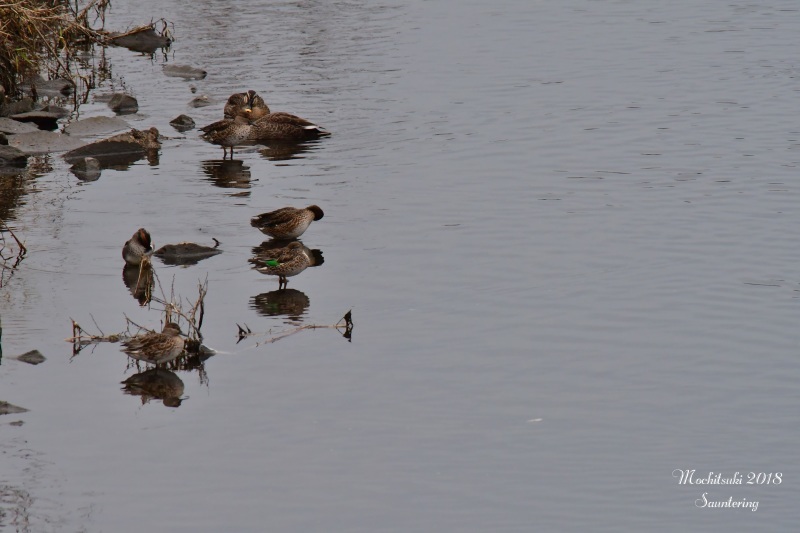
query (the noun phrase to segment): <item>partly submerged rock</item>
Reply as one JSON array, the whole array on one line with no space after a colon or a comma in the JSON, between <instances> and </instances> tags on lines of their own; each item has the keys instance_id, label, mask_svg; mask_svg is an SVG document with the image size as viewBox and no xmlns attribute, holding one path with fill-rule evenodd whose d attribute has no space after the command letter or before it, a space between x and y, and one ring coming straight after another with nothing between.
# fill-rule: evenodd
<instances>
[{"instance_id":1,"label":"partly submerged rock","mask_svg":"<svg viewBox=\"0 0 800 533\"><path fill-rule=\"evenodd\" d=\"M27 163L28 155L22 151L14 147L2 145L0 145L0 166L10 166L25 167Z\"/></svg>"},{"instance_id":2,"label":"partly submerged rock","mask_svg":"<svg viewBox=\"0 0 800 533\"><path fill-rule=\"evenodd\" d=\"M189 106L196 108L208 106L213 103L207 95L201 95L194 98L189 102Z\"/></svg>"},{"instance_id":3,"label":"partly submerged rock","mask_svg":"<svg viewBox=\"0 0 800 533\"><path fill-rule=\"evenodd\" d=\"M86 137L111 133L126 130L131 128L130 124L124 120L116 117L108 117L100 116L98 117L93 117L77 121L70 124L64 128L64 132L70 135Z\"/></svg>"},{"instance_id":4,"label":"partly submerged rock","mask_svg":"<svg viewBox=\"0 0 800 533\"><path fill-rule=\"evenodd\" d=\"M28 133L38 131L37 127L33 125L24 123L5 117L0 117L0 132L8 134L13 134Z\"/></svg>"},{"instance_id":5,"label":"partly submerged rock","mask_svg":"<svg viewBox=\"0 0 800 533\"><path fill-rule=\"evenodd\" d=\"M189 242L174 244L168 244L163 246L154 252L154 255L160 258L166 265L179 265L184 266L193 265L206 258L222 253L220 249Z\"/></svg>"},{"instance_id":6,"label":"partly submerged rock","mask_svg":"<svg viewBox=\"0 0 800 533\"><path fill-rule=\"evenodd\" d=\"M3 106L0 115L5 116L32 111L34 108L34 102L32 98L28 97L25 97L17 101L11 102L6 102Z\"/></svg>"},{"instance_id":7,"label":"partly submerged rock","mask_svg":"<svg viewBox=\"0 0 800 533\"><path fill-rule=\"evenodd\" d=\"M0 415L20 413L26 412L29 410L9 403L4 401L0 401Z\"/></svg>"},{"instance_id":8,"label":"partly submerged rock","mask_svg":"<svg viewBox=\"0 0 800 533\"><path fill-rule=\"evenodd\" d=\"M125 47L133 51L150 54L154 53L157 49L167 47L171 44L172 40L168 37L159 34L150 26L146 26L135 31L123 34L117 33L112 33L109 35L111 43L115 45Z\"/></svg>"},{"instance_id":9,"label":"partly submerged rock","mask_svg":"<svg viewBox=\"0 0 800 533\"><path fill-rule=\"evenodd\" d=\"M37 111L33 111L11 115L10 118L19 122L34 123L39 129L52 131L58 129L58 124L57 122L62 116L53 112L39 110Z\"/></svg>"},{"instance_id":10,"label":"partly submerged rock","mask_svg":"<svg viewBox=\"0 0 800 533\"><path fill-rule=\"evenodd\" d=\"M114 93L108 103L109 107L117 114L130 114L138 112L138 102L134 96L122 93Z\"/></svg>"},{"instance_id":11,"label":"partly submerged rock","mask_svg":"<svg viewBox=\"0 0 800 533\"><path fill-rule=\"evenodd\" d=\"M69 152L64 156L67 161L72 164L87 157L97 158L103 168L109 168L113 166L127 165L147 155L151 152L156 152L160 148L159 133L155 127L145 131L133 129L128 132L116 135L109 138L86 145Z\"/></svg>"},{"instance_id":12,"label":"partly submerged rock","mask_svg":"<svg viewBox=\"0 0 800 533\"><path fill-rule=\"evenodd\" d=\"M179 77L186 79L202 79L206 77L207 71L186 65L173 65L169 64L162 67L163 73L168 76Z\"/></svg>"},{"instance_id":13,"label":"partly submerged rock","mask_svg":"<svg viewBox=\"0 0 800 533\"><path fill-rule=\"evenodd\" d=\"M180 132L184 132L194 128L196 124L194 120L190 117L184 114L182 114L175 118L170 123L176 130Z\"/></svg>"},{"instance_id":14,"label":"partly submerged rock","mask_svg":"<svg viewBox=\"0 0 800 533\"><path fill-rule=\"evenodd\" d=\"M32 350L27 352L16 357L17 360L33 365L37 365L42 363L47 359L37 350Z\"/></svg>"},{"instance_id":15,"label":"partly submerged rock","mask_svg":"<svg viewBox=\"0 0 800 533\"><path fill-rule=\"evenodd\" d=\"M42 111L50 112L56 114L60 118L66 117L70 114L70 110L66 108L55 105L49 104L40 110Z\"/></svg>"},{"instance_id":16,"label":"partly submerged rock","mask_svg":"<svg viewBox=\"0 0 800 533\"><path fill-rule=\"evenodd\" d=\"M59 78L58 79L48 80L39 79L35 84L36 91L39 96L49 96L53 97L66 96L70 95L74 89L74 84L70 80Z\"/></svg>"},{"instance_id":17,"label":"partly submerged rock","mask_svg":"<svg viewBox=\"0 0 800 533\"><path fill-rule=\"evenodd\" d=\"M70 168L71 172L77 177L83 181L96 181L101 176L102 167L99 160L93 157L85 157L76 161Z\"/></svg>"},{"instance_id":18,"label":"partly submerged rock","mask_svg":"<svg viewBox=\"0 0 800 533\"><path fill-rule=\"evenodd\" d=\"M56 132L37 130L33 132L18 134L9 139L10 146L16 147L30 155L73 150L86 144L83 140Z\"/></svg>"}]
</instances>

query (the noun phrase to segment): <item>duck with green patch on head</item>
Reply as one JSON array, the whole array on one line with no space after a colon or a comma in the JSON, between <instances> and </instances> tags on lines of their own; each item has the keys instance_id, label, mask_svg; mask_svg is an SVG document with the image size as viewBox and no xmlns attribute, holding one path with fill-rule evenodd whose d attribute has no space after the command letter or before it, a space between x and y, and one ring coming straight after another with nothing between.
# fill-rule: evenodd
<instances>
[{"instance_id":1,"label":"duck with green patch on head","mask_svg":"<svg viewBox=\"0 0 800 533\"><path fill-rule=\"evenodd\" d=\"M302 243L298 241L293 241L287 247L273 250L270 254L259 256L255 269L262 274L273 275L279 277L279 289L285 289L288 283L288 278L299 274L311 265L312 261Z\"/></svg>"}]
</instances>

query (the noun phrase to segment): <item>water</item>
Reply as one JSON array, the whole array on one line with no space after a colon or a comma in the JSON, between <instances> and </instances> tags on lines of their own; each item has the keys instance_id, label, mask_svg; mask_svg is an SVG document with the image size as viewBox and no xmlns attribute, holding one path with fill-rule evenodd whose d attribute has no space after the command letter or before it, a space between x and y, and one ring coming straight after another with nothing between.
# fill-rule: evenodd
<instances>
[{"instance_id":1,"label":"water","mask_svg":"<svg viewBox=\"0 0 800 533\"><path fill-rule=\"evenodd\" d=\"M798 522L798 333L797 168L798 160L796 37L800 19L793 3L508 2L322 2L266 3L147 2L114 5L109 22L119 28L161 17L174 21L177 41L165 59L109 48L113 77L97 94L124 86L139 99L139 114L126 118L136 127L156 126L167 137L156 165L141 160L126 170L106 170L97 182L80 183L57 156L38 160L1 209L30 252L1 291L3 335L2 398L31 411L2 417L3 526L10 531L513 531L750 531L766 523L775 531L794 531ZM126 318L158 328L158 308L140 308L121 281L120 246L141 225L151 230L156 244L221 241L224 253L188 268L155 264L163 289L195 300L198 282L207 279L205 343L219 352L199 372L179 371L187 399L176 409L122 394L119 383L134 373L116 344L102 344L71 358L71 317L89 330L121 331ZM219 149L167 125L183 112L202 125L217 119L229 93L257 89L273 110L293 112L325 125L335 135L292 155L239 150L234 165L221 165ZM248 218L281 205L321 205L327 214L302 237L305 244L323 251L325 263L289 280L298 306L278 317L257 306L278 283L249 269L247 259L263 239ZM330 329L304 331L268 345L260 341L297 324L333 324L350 308L356 323L351 343ZM675 468L744 476L742 485L678 485ZM208 78L190 82L160 73L164 63L204 67ZM710 500L759 501L758 510L696 508L704 491ZM750 472L782 472L781 485L746 485ZM8 358L35 347L49 360L34 368ZM189 108L190 85L216 102L211 107ZM83 105L80 117L110 114L104 103ZM260 333L237 344L237 323Z\"/></svg>"}]
</instances>

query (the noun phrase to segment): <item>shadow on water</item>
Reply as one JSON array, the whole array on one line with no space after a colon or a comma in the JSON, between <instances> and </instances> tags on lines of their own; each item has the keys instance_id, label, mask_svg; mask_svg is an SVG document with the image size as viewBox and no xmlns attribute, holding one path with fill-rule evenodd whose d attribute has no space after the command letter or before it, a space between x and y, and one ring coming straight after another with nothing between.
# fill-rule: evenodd
<instances>
[{"instance_id":1,"label":"shadow on water","mask_svg":"<svg viewBox=\"0 0 800 533\"><path fill-rule=\"evenodd\" d=\"M123 270L122 277L125 285L133 296L141 306L147 305L151 299L152 291L155 285L153 270L151 266L147 265L131 265L126 264Z\"/></svg>"},{"instance_id":2,"label":"shadow on water","mask_svg":"<svg viewBox=\"0 0 800 533\"><path fill-rule=\"evenodd\" d=\"M237 195L249 196L251 174L249 166L245 166L243 160L207 160L202 162L202 170L212 184L220 188L235 189L244 189L248 190L247 192L237 193Z\"/></svg>"},{"instance_id":3,"label":"shadow on water","mask_svg":"<svg viewBox=\"0 0 800 533\"><path fill-rule=\"evenodd\" d=\"M172 371L160 368L155 368L132 375L122 382L124 394L139 396L143 405L154 399L162 401L166 407L179 407L185 398L182 398L185 388L184 382Z\"/></svg>"},{"instance_id":4,"label":"shadow on water","mask_svg":"<svg viewBox=\"0 0 800 533\"><path fill-rule=\"evenodd\" d=\"M317 149L318 141L313 142L299 143L272 143L268 146L259 150L259 153L265 158L274 162L298 159L303 159L306 153L313 151Z\"/></svg>"},{"instance_id":5,"label":"shadow on water","mask_svg":"<svg viewBox=\"0 0 800 533\"><path fill-rule=\"evenodd\" d=\"M275 290L253 296L250 301L250 308L254 309L259 315L267 317L280 317L284 316L288 318L287 322L297 323L302 321L307 312L310 305L310 300L306 294L296 289L287 288L280 290Z\"/></svg>"}]
</instances>

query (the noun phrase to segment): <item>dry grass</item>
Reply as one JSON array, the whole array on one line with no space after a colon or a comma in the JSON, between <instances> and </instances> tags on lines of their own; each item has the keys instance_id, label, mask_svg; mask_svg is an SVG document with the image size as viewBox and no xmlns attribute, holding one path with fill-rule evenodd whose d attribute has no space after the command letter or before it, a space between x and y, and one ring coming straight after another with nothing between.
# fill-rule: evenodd
<instances>
[{"instance_id":1,"label":"dry grass","mask_svg":"<svg viewBox=\"0 0 800 533\"><path fill-rule=\"evenodd\" d=\"M45 74L52 78L60 77L74 81L73 67L76 51L104 40L105 11L110 5L110 0L91 0L81 7L79 0L75 0L73 4L66 0L0 0L0 83L10 97L19 94L19 85L24 81L33 79L36 75ZM100 30L93 29L92 24L100 21Z\"/></svg>"}]
</instances>

